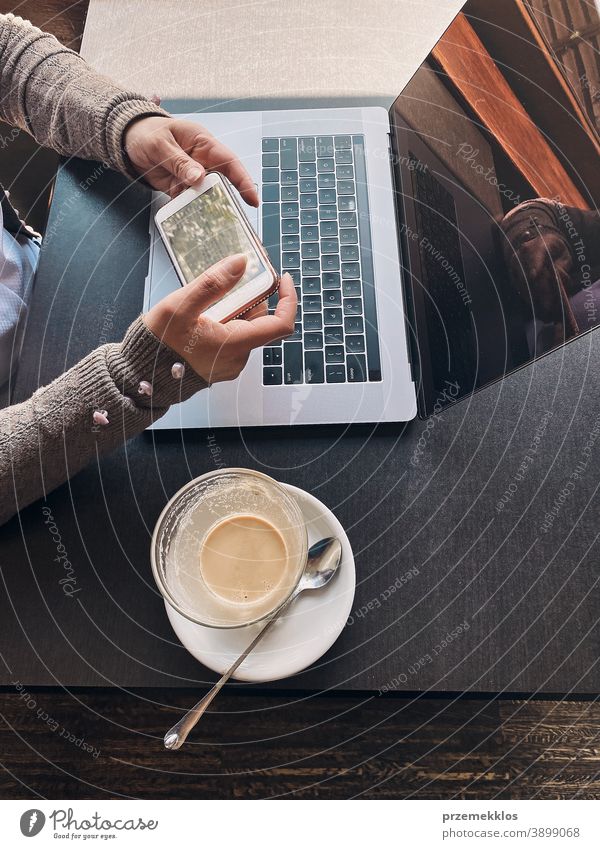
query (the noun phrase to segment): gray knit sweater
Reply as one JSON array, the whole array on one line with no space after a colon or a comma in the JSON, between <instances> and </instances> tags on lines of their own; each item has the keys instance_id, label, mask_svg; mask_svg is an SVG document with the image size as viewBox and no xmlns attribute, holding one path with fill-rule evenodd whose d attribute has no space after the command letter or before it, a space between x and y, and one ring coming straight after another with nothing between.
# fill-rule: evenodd
<instances>
[{"instance_id":1,"label":"gray knit sweater","mask_svg":"<svg viewBox=\"0 0 600 849\"><path fill-rule=\"evenodd\" d=\"M182 381L171 375L172 364L183 359L154 336L139 317L130 327L122 343L102 345L54 382L38 391L27 401L0 411L0 523L65 481L98 455L109 451L165 413L170 404L186 399L207 384L187 365ZM125 91L91 69L78 54L65 48L54 38L14 15L0 15L0 118L31 133L38 142L64 154L97 159L130 176L134 176L123 149L123 134L130 122L145 115L167 114L144 96ZM136 389L142 379L153 383L153 396L140 395ZM109 425L95 425L93 418L95 410L106 410Z\"/></svg>"}]
</instances>

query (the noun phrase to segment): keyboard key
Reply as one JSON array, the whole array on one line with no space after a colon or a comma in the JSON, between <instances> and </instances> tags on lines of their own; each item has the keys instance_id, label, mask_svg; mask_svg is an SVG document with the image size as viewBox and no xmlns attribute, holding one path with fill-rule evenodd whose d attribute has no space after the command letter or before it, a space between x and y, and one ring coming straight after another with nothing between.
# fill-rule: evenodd
<instances>
[{"instance_id":1,"label":"keyboard key","mask_svg":"<svg viewBox=\"0 0 600 849\"><path fill-rule=\"evenodd\" d=\"M328 205L324 206L319 206L319 215L321 220L335 220L337 217L337 211L335 205Z\"/></svg>"},{"instance_id":2,"label":"keyboard key","mask_svg":"<svg viewBox=\"0 0 600 849\"><path fill-rule=\"evenodd\" d=\"M341 345L343 344L343 329L341 326L337 327L331 326L326 326L324 331L325 341L326 344Z\"/></svg>"},{"instance_id":3,"label":"keyboard key","mask_svg":"<svg viewBox=\"0 0 600 849\"><path fill-rule=\"evenodd\" d=\"M315 143L314 138L310 137L302 137L298 139L298 157L301 162L314 162L316 158Z\"/></svg>"},{"instance_id":4,"label":"keyboard key","mask_svg":"<svg viewBox=\"0 0 600 849\"><path fill-rule=\"evenodd\" d=\"M360 277L360 271L358 263L348 262L350 263L342 263L342 279L356 279Z\"/></svg>"},{"instance_id":5,"label":"keyboard key","mask_svg":"<svg viewBox=\"0 0 600 849\"><path fill-rule=\"evenodd\" d=\"M295 286L295 290L297 302L299 303L301 300L301 289L299 286Z\"/></svg>"},{"instance_id":6,"label":"keyboard key","mask_svg":"<svg viewBox=\"0 0 600 849\"><path fill-rule=\"evenodd\" d=\"M280 227L279 204L273 203L263 203L262 208L262 241L276 270L280 271Z\"/></svg>"},{"instance_id":7,"label":"keyboard key","mask_svg":"<svg viewBox=\"0 0 600 849\"><path fill-rule=\"evenodd\" d=\"M335 178L333 174L329 173L319 173L318 178L318 187L321 189L329 189L335 187Z\"/></svg>"},{"instance_id":8,"label":"keyboard key","mask_svg":"<svg viewBox=\"0 0 600 849\"><path fill-rule=\"evenodd\" d=\"M339 253L339 242L337 238L332 239L322 239L320 244L321 246L321 252L325 254L329 254L331 253L335 254Z\"/></svg>"},{"instance_id":9,"label":"keyboard key","mask_svg":"<svg viewBox=\"0 0 600 849\"><path fill-rule=\"evenodd\" d=\"M319 332L304 333L304 346L305 350L318 349L323 349L323 334ZM361 338L359 337L352 337L355 338Z\"/></svg>"},{"instance_id":10,"label":"keyboard key","mask_svg":"<svg viewBox=\"0 0 600 849\"><path fill-rule=\"evenodd\" d=\"M322 257L322 265L323 271L338 271L340 267L340 261L338 255L327 255Z\"/></svg>"},{"instance_id":11,"label":"keyboard key","mask_svg":"<svg viewBox=\"0 0 600 849\"><path fill-rule=\"evenodd\" d=\"M320 275L320 265L319 260L304 260L302 263L302 275L307 277L316 276Z\"/></svg>"},{"instance_id":12,"label":"keyboard key","mask_svg":"<svg viewBox=\"0 0 600 849\"><path fill-rule=\"evenodd\" d=\"M262 152L277 152L279 149L279 142L278 138L262 138Z\"/></svg>"},{"instance_id":13,"label":"keyboard key","mask_svg":"<svg viewBox=\"0 0 600 849\"><path fill-rule=\"evenodd\" d=\"M279 157L278 153L263 153L262 158L262 167L279 167Z\"/></svg>"},{"instance_id":14,"label":"keyboard key","mask_svg":"<svg viewBox=\"0 0 600 849\"><path fill-rule=\"evenodd\" d=\"M340 227L357 227L357 216L355 212L350 212L344 211L339 214L339 221Z\"/></svg>"},{"instance_id":15,"label":"keyboard key","mask_svg":"<svg viewBox=\"0 0 600 849\"><path fill-rule=\"evenodd\" d=\"M299 233L299 222L298 218L292 218L288 219L281 220L281 229L282 233L287 234L295 234Z\"/></svg>"},{"instance_id":16,"label":"keyboard key","mask_svg":"<svg viewBox=\"0 0 600 849\"><path fill-rule=\"evenodd\" d=\"M275 293L269 296L267 304L268 304L268 309L274 311L277 305L278 301L278 295L279 294Z\"/></svg>"},{"instance_id":17,"label":"keyboard key","mask_svg":"<svg viewBox=\"0 0 600 849\"><path fill-rule=\"evenodd\" d=\"M334 154L334 144L332 136L316 137L316 149L318 157L332 157Z\"/></svg>"},{"instance_id":18,"label":"keyboard key","mask_svg":"<svg viewBox=\"0 0 600 849\"><path fill-rule=\"evenodd\" d=\"M321 158L317 160L317 173L325 173L334 172L334 160L331 158Z\"/></svg>"},{"instance_id":19,"label":"keyboard key","mask_svg":"<svg viewBox=\"0 0 600 849\"><path fill-rule=\"evenodd\" d=\"M263 202L279 202L279 188L278 184L274 183L268 183L262 186L262 198Z\"/></svg>"},{"instance_id":20,"label":"keyboard key","mask_svg":"<svg viewBox=\"0 0 600 849\"><path fill-rule=\"evenodd\" d=\"M286 342L291 341L302 340L302 325L298 323L295 325L293 333L288 337L286 338ZM285 344L284 347L285 350Z\"/></svg>"},{"instance_id":21,"label":"keyboard key","mask_svg":"<svg viewBox=\"0 0 600 849\"><path fill-rule=\"evenodd\" d=\"M343 305L344 307L344 314L352 316L357 315L362 315L362 302L360 298L356 298L352 299L344 299Z\"/></svg>"},{"instance_id":22,"label":"keyboard key","mask_svg":"<svg viewBox=\"0 0 600 849\"><path fill-rule=\"evenodd\" d=\"M284 235L281 240L282 246L282 251L300 251L300 239L298 235Z\"/></svg>"},{"instance_id":23,"label":"keyboard key","mask_svg":"<svg viewBox=\"0 0 600 849\"><path fill-rule=\"evenodd\" d=\"M267 386L272 385L282 385L283 376L281 367L265 367L263 370L263 384Z\"/></svg>"},{"instance_id":24,"label":"keyboard key","mask_svg":"<svg viewBox=\"0 0 600 849\"><path fill-rule=\"evenodd\" d=\"M303 323L305 331L321 331L323 327L322 316L318 313L307 313L304 317L304 321Z\"/></svg>"},{"instance_id":25,"label":"keyboard key","mask_svg":"<svg viewBox=\"0 0 600 849\"><path fill-rule=\"evenodd\" d=\"M340 288L341 282L339 273L324 273L322 276L322 281L323 289L331 289Z\"/></svg>"},{"instance_id":26,"label":"keyboard key","mask_svg":"<svg viewBox=\"0 0 600 849\"><path fill-rule=\"evenodd\" d=\"M299 165L299 173L300 177L315 177L316 173L316 162L303 162L301 161Z\"/></svg>"},{"instance_id":27,"label":"keyboard key","mask_svg":"<svg viewBox=\"0 0 600 849\"><path fill-rule=\"evenodd\" d=\"M355 228L343 228L340 233L340 244L358 244L358 230Z\"/></svg>"},{"instance_id":28,"label":"keyboard key","mask_svg":"<svg viewBox=\"0 0 600 849\"><path fill-rule=\"evenodd\" d=\"M351 245L342 245L340 253L342 262L357 262L359 259L359 250L358 245Z\"/></svg>"},{"instance_id":29,"label":"keyboard key","mask_svg":"<svg viewBox=\"0 0 600 849\"><path fill-rule=\"evenodd\" d=\"M346 381L346 377L345 368L343 364L338 365L326 365L326 383L343 383Z\"/></svg>"},{"instance_id":30,"label":"keyboard key","mask_svg":"<svg viewBox=\"0 0 600 849\"><path fill-rule=\"evenodd\" d=\"M325 357L326 363L330 364L343 363L344 361L344 348L340 346L333 345L331 346L325 346Z\"/></svg>"},{"instance_id":31,"label":"keyboard key","mask_svg":"<svg viewBox=\"0 0 600 849\"><path fill-rule=\"evenodd\" d=\"M333 220L329 221L325 221L321 222L320 227L320 233L321 237L336 237L338 234L338 228L337 221Z\"/></svg>"},{"instance_id":32,"label":"keyboard key","mask_svg":"<svg viewBox=\"0 0 600 849\"><path fill-rule=\"evenodd\" d=\"M297 217L299 213L298 203L292 202L288 202L281 205L281 214L282 218L291 217Z\"/></svg>"},{"instance_id":33,"label":"keyboard key","mask_svg":"<svg viewBox=\"0 0 600 849\"><path fill-rule=\"evenodd\" d=\"M306 313L316 312L321 313L322 309L321 297L318 295L303 296L303 308Z\"/></svg>"},{"instance_id":34,"label":"keyboard key","mask_svg":"<svg viewBox=\"0 0 600 849\"><path fill-rule=\"evenodd\" d=\"M337 189L338 195L354 195L355 191L354 180L342 180L337 182Z\"/></svg>"},{"instance_id":35,"label":"keyboard key","mask_svg":"<svg viewBox=\"0 0 600 849\"><path fill-rule=\"evenodd\" d=\"M335 136L334 145L336 150L352 149L352 141L350 135L344 135L342 136Z\"/></svg>"},{"instance_id":36,"label":"keyboard key","mask_svg":"<svg viewBox=\"0 0 600 849\"><path fill-rule=\"evenodd\" d=\"M285 385L298 384L303 383L303 369L302 342L286 342L283 347L284 359L283 374Z\"/></svg>"},{"instance_id":37,"label":"keyboard key","mask_svg":"<svg viewBox=\"0 0 600 849\"><path fill-rule=\"evenodd\" d=\"M355 354L359 353L364 353L365 349L365 341L363 336L359 335L351 335L346 337L346 352Z\"/></svg>"},{"instance_id":38,"label":"keyboard key","mask_svg":"<svg viewBox=\"0 0 600 849\"><path fill-rule=\"evenodd\" d=\"M292 278L293 282L296 287L300 286L300 281L301 279L299 270L289 270L288 272Z\"/></svg>"},{"instance_id":39,"label":"keyboard key","mask_svg":"<svg viewBox=\"0 0 600 849\"><path fill-rule=\"evenodd\" d=\"M282 186L281 191L281 201L298 201L298 188L295 186Z\"/></svg>"},{"instance_id":40,"label":"keyboard key","mask_svg":"<svg viewBox=\"0 0 600 849\"><path fill-rule=\"evenodd\" d=\"M323 353L320 351L316 351L308 350L305 354L305 382L308 384L320 384L324 382L324 368Z\"/></svg>"},{"instance_id":41,"label":"keyboard key","mask_svg":"<svg viewBox=\"0 0 600 849\"><path fill-rule=\"evenodd\" d=\"M337 290L325 290L323 296L323 302L325 307L336 307L341 306L342 302L341 293L339 289ZM339 320L337 321L328 321L327 324L342 324L340 311Z\"/></svg>"},{"instance_id":42,"label":"keyboard key","mask_svg":"<svg viewBox=\"0 0 600 849\"><path fill-rule=\"evenodd\" d=\"M316 179L312 178L305 178L300 180L300 192L305 193L311 192L314 193L317 191L317 184Z\"/></svg>"},{"instance_id":43,"label":"keyboard key","mask_svg":"<svg viewBox=\"0 0 600 849\"><path fill-rule=\"evenodd\" d=\"M360 280L344 280L342 288L345 297L356 297L362 295L362 289Z\"/></svg>"},{"instance_id":44,"label":"keyboard key","mask_svg":"<svg viewBox=\"0 0 600 849\"><path fill-rule=\"evenodd\" d=\"M312 193L306 193L300 195L300 207L303 209L317 209L317 195Z\"/></svg>"},{"instance_id":45,"label":"keyboard key","mask_svg":"<svg viewBox=\"0 0 600 849\"><path fill-rule=\"evenodd\" d=\"M367 378L366 361L364 354L349 354L346 359L348 382L365 382Z\"/></svg>"},{"instance_id":46,"label":"keyboard key","mask_svg":"<svg viewBox=\"0 0 600 849\"><path fill-rule=\"evenodd\" d=\"M354 197L348 196L340 196L338 199L338 206L340 211L352 211L356 210L356 201Z\"/></svg>"},{"instance_id":47,"label":"keyboard key","mask_svg":"<svg viewBox=\"0 0 600 849\"><path fill-rule=\"evenodd\" d=\"M292 170L288 171L281 171L280 181L282 186L287 185L296 185L298 182L298 170Z\"/></svg>"},{"instance_id":48,"label":"keyboard key","mask_svg":"<svg viewBox=\"0 0 600 849\"><path fill-rule=\"evenodd\" d=\"M281 365L282 361L282 353L281 348L268 347L263 349L263 365Z\"/></svg>"},{"instance_id":49,"label":"keyboard key","mask_svg":"<svg viewBox=\"0 0 600 849\"><path fill-rule=\"evenodd\" d=\"M341 325L342 321L342 310L335 308L328 308L324 310L323 315L324 323L326 327L334 326L333 327ZM325 304L327 301L325 298Z\"/></svg>"},{"instance_id":50,"label":"keyboard key","mask_svg":"<svg viewBox=\"0 0 600 849\"><path fill-rule=\"evenodd\" d=\"M334 189L320 189L318 195L320 205L321 204L332 204L336 203L336 193Z\"/></svg>"},{"instance_id":51,"label":"keyboard key","mask_svg":"<svg viewBox=\"0 0 600 849\"><path fill-rule=\"evenodd\" d=\"M280 168L283 170L296 170L298 165L297 148L297 140L294 138L282 138L280 141Z\"/></svg>"},{"instance_id":52,"label":"keyboard key","mask_svg":"<svg viewBox=\"0 0 600 849\"><path fill-rule=\"evenodd\" d=\"M302 322L302 308L298 292L297 291L296 296L298 301L297 305L295 318L295 322L300 323Z\"/></svg>"},{"instance_id":53,"label":"keyboard key","mask_svg":"<svg viewBox=\"0 0 600 849\"><path fill-rule=\"evenodd\" d=\"M319 244L316 242L308 242L302 244L301 253L303 259L312 259L319 258Z\"/></svg>"},{"instance_id":54,"label":"keyboard key","mask_svg":"<svg viewBox=\"0 0 600 849\"><path fill-rule=\"evenodd\" d=\"M300 267L300 253L296 252L282 252L282 268L289 268L291 269Z\"/></svg>"},{"instance_id":55,"label":"keyboard key","mask_svg":"<svg viewBox=\"0 0 600 849\"><path fill-rule=\"evenodd\" d=\"M335 160L336 164L352 164L352 150L335 150Z\"/></svg>"},{"instance_id":56,"label":"keyboard key","mask_svg":"<svg viewBox=\"0 0 600 849\"><path fill-rule=\"evenodd\" d=\"M300 218L302 225L316 225L318 222L318 214L317 210L307 209L303 209L300 214Z\"/></svg>"},{"instance_id":57,"label":"keyboard key","mask_svg":"<svg viewBox=\"0 0 600 849\"><path fill-rule=\"evenodd\" d=\"M364 333L364 323L362 317L346 317L344 320L344 329L346 334Z\"/></svg>"},{"instance_id":58,"label":"keyboard key","mask_svg":"<svg viewBox=\"0 0 600 849\"><path fill-rule=\"evenodd\" d=\"M319 237L319 231L317 226L303 226L301 229L301 237L303 242L307 242L318 241Z\"/></svg>"},{"instance_id":59,"label":"keyboard key","mask_svg":"<svg viewBox=\"0 0 600 849\"><path fill-rule=\"evenodd\" d=\"M354 180L354 170L352 165L336 165L336 176L337 180Z\"/></svg>"},{"instance_id":60,"label":"keyboard key","mask_svg":"<svg viewBox=\"0 0 600 849\"><path fill-rule=\"evenodd\" d=\"M279 168L263 168L262 173L262 183L279 182Z\"/></svg>"}]
</instances>

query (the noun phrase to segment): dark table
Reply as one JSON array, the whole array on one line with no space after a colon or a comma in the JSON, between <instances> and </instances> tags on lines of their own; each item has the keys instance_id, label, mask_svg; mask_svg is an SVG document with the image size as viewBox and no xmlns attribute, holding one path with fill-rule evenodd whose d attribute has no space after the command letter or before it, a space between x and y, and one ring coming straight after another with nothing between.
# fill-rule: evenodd
<instances>
[{"instance_id":1,"label":"dark table","mask_svg":"<svg viewBox=\"0 0 600 849\"><path fill-rule=\"evenodd\" d=\"M357 592L351 622L334 646L313 668L278 686L300 690L386 690L440 692L591 694L599 691L598 646L597 490L600 479L597 436L600 430L597 396L600 334L593 332L435 418L399 426L330 427L145 433L91 466L42 502L31 506L2 529L3 553L2 681L42 685L186 686L212 678L175 640L150 574L148 550L151 530L166 500L189 479L212 469L215 440L227 465L253 467L310 491L332 508L347 529L356 556ZM58 175L14 399L24 399L104 341L118 340L140 310L147 264L149 191L93 164L72 160ZM73 569L79 593L67 598L59 581L64 574L41 506L49 508Z\"/></svg>"}]
</instances>

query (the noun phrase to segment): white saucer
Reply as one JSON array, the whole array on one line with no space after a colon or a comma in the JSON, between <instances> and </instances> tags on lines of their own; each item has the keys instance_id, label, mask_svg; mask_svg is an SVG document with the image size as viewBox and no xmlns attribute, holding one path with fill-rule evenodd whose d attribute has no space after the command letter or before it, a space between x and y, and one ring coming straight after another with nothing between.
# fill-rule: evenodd
<instances>
[{"instance_id":1,"label":"white saucer","mask_svg":"<svg viewBox=\"0 0 600 849\"><path fill-rule=\"evenodd\" d=\"M309 545L325 537L336 536L342 542L342 561L338 572L331 584L322 589L303 593L298 598L237 670L235 679L248 682L265 682L292 676L317 661L333 644L343 629L350 614L354 598L356 579L354 557L348 538L341 524L331 511L312 495L291 485L283 484L298 503L306 521ZM242 628L230 629L209 628L191 622L165 602L168 617L177 636L186 649L205 666L220 674L224 673L262 627L260 623Z\"/></svg>"}]
</instances>

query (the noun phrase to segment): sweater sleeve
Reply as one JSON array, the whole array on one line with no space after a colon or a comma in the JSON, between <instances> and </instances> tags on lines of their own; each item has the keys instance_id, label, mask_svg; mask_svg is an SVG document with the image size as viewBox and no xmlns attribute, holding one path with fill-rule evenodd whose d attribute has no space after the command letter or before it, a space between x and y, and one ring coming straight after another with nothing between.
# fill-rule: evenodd
<instances>
[{"instance_id":1,"label":"sweater sleeve","mask_svg":"<svg viewBox=\"0 0 600 849\"><path fill-rule=\"evenodd\" d=\"M91 460L110 451L160 418L172 403L183 401L207 385L180 356L154 336L140 316L129 328L122 343L109 344L99 347L48 386L41 388L28 400L0 411L0 524L74 475ZM138 393L140 381L150 383L152 395ZM184 365L184 376L173 376L172 367L176 362ZM108 424L98 424L93 418L98 411L108 419Z\"/></svg>"},{"instance_id":2,"label":"sweater sleeve","mask_svg":"<svg viewBox=\"0 0 600 849\"><path fill-rule=\"evenodd\" d=\"M141 94L126 91L92 69L79 54L65 47L53 36L40 30L21 18L10 14L0 14L0 118L31 133L38 142L63 154L98 160L131 177L137 176L123 150L123 133L131 121L149 115L169 115Z\"/></svg>"}]
</instances>

